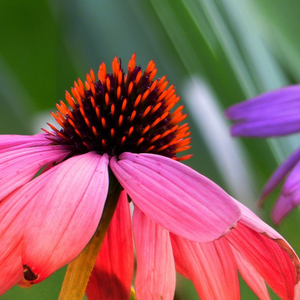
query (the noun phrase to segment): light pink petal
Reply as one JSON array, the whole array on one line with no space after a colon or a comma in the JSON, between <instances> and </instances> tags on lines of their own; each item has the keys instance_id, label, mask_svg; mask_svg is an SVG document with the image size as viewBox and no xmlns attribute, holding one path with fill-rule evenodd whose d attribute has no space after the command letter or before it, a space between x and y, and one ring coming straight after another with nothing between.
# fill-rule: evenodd
<instances>
[{"instance_id":1,"label":"light pink petal","mask_svg":"<svg viewBox=\"0 0 300 300\"><path fill-rule=\"evenodd\" d=\"M28 280L34 283L40 282L52 273L75 258L84 248L94 233L99 223L107 195L108 187L108 159L107 155L101 156L92 152L70 158L42 174L23 187L28 188L29 187L39 191L33 195L30 191L23 196L28 197L35 203L25 229L22 253L22 262L37 276L36 280Z\"/></svg>"},{"instance_id":2,"label":"light pink petal","mask_svg":"<svg viewBox=\"0 0 300 300\"><path fill-rule=\"evenodd\" d=\"M121 193L117 207L100 250L97 260L89 281L86 292L86 295L89 300L96 300L100 299L105 300L130 300L131 285L134 265L134 259L132 233L130 210L126 192L124 191Z\"/></svg>"},{"instance_id":3,"label":"light pink petal","mask_svg":"<svg viewBox=\"0 0 300 300\"><path fill-rule=\"evenodd\" d=\"M189 241L175 235L171 234L171 238L177 271L192 281L201 300L236 300L240 299L239 292L239 284L235 261L235 259L228 243L222 238L213 242L207 243L197 243Z\"/></svg>"},{"instance_id":4,"label":"light pink petal","mask_svg":"<svg viewBox=\"0 0 300 300\"><path fill-rule=\"evenodd\" d=\"M46 138L46 134L44 133L40 133L42 134L30 135L0 135L0 153L7 151L15 150L25 148L31 147L35 147L48 145L52 144L50 140Z\"/></svg>"},{"instance_id":5,"label":"light pink petal","mask_svg":"<svg viewBox=\"0 0 300 300\"><path fill-rule=\"evenodd\" d=\"M296 300L300 299L300 282L296 285L295 290L295 295L294 299Z\"/></svg>"},{"instance_id":6,"label":"light pink petal","mask_svg":"<svg viewBox=\"0 0 300 300\"><path fill-rule=\"evenodd\" d=\"M136 248L137 266L136 277L135 282L136 298L146 300L173 300L175 291L175 270L174 261L170 239L169 232L148 218L139 208L135 207L133 215L133 226L134 240Z\"/></svg>"},{"instance_id":7,"label":"light pink petal","mask_svg":"<svg viewBox=\"0 0 300 300\"><path fill-rule=\"evenodd\" d=\"M276 170L269 179L267 183L265 185L262 192L260 197L260 201L263 201L276 187L300 160L300 149L298 149L298 150L291 154Z\"/></svg>"},{"instance_id":8,"label":"light pink petal","mask_svg":"<svg viewBox=\"0 0 300 300\"><path fill-rule=\"evenodd\" d=\"M9 194L16 189L31 180L38 171L45 165L61 161L69 152L60 146L40 146L36 147L26 148L0 153L0 201Z\"/></svg>"},{"instance_id":9,"label":"light pink petal","mask_svg":"<svg viewBox=\"0 0 300 300\"><path fill-rule=\"evenodd\" d=\"M207 178L196 172L190 168L172 159L158 155L152 154L141 154L123 153L118 161L114 158L111 159L110 166L118 180L127 192L135 204L146 214L157 223L174 233L188 239L200 242L207 242L215 239L229 232L230 228L234 226L240 216L240 212L238 207L229 195L218 186Z\"/></svg>"},{"instance_id":10,"label":"light pink petal","mask_svg":"<svg viewBox=\"0 0 300 300\"><path fill-rule=\"evenodd\" d=\"M269 294L267 288L263 279L256 271L253 266L243 259L243 258L233 247L233 250L235 257L238 269L242 277L248 285L250 287L260 300L268 300L270 299Z\"/></svg>"},{"instance_id":11,"label":"light pink petal","mask_svg":"<svg viewBox=\"0 0 300 300\"><path fill-rule=\"evenodd\" d=\"M262 221L245 207L241 204L239 205L242 211L242 216L236 228L231 231L229 235L224 236L232 245L235 250L240 253L244 260L248 262L267 283L281 299L293 299L294 295L294 289L295 285L299 280L300 263L298 258L293 250L287 242L277 232Z\"/></svg>"},{"instance_id":12,"label":"light pink petal","mask_svg":"<svg viewBox=\"0 0 300 300\"><path fill-rule=\"evenodd\" d=\"M225 111L225 115L230 119L237 122L232 126L231 131L232 135L237 136L268 137L285 135L300 131L300 85L295 85L268 92L232 106Z\"/></svg>"}]
</instances>

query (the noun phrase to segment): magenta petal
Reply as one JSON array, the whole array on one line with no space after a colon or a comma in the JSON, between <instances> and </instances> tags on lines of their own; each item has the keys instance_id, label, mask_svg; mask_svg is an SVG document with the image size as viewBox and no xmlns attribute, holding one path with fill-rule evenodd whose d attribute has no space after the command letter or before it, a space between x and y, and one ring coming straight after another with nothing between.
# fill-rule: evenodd
<instances>
[{"instance_id":1,"label":"magenta petal","mask_svg":"<svg viewBox=\"0 0 300 300\"><path fill-rule=\"evenodd\" d=\"M19 149L6 152L0 153L0 184L1 188L0 193L0 201L9 194L16 189L21 186L30 181L39 170L44 166L48 164L61 161L69 153L65 149L60 146L51 146L43 146Z\"/></svg>"},{"instance_id":2,"label":"magenta petal","mask_svg":"<svg viewBox=\"0 0 300 300\"><path fill-rule=\"evenodd\" d=\"M7 151L15 150L25 148L43 146L52 144L50 140L46 138L46 134L44 133L40 133L42 134L30 135L0 135L0 153Z\"/></svg>"},{"instance_id":3,"label":"magenta petal","mask_svg":"<svg viewBox=\"0 0 300 300\"><path fill-rule=\"evenodd\" d=\"M196 289L200 299L207 300L240 300L239 289L239 284L235 261L230 245L222 238L213 242L207 243L198 243L192 242L171 234L171 238L177 271L192 281Z\"/></svg>"},{"instance_id":4,"label":"magenta petal","mask_svg":"<svg viewBox=\"0 0 300 300\"><path fill-rule=\"evenodd\" d=\"M141 154L123 153L118 161L114 158L111 159L110 166L117 179L125 189L135 204L146 214L157 223L176 234L191 240L203 242L207 242L215 239L229 232L230 228L234 226L240 216L240 210L230 196L225 193L221 188L207 178L188 167L172 159L153 154Z\"/></svg>"},{"instance_id":5,"label":"magenta petal","mask_svg":"<svg viewBox=\"0 0 300 300\"><path fill-rule=\"evenodd\" d=\"M265 185L262 192L260 198L262 202L276 187L284 178L299 161L300 159L300 149L298 149L298 150L292 153L276 170L269 179L267 183Z\"/></svg>"},{"instance_id":6,"label":"magenta petal","mask_svg":"<svg viewBox=\"0 0 300 300\"><path fill-rule=\"evenodd\" d=\"M248 100L232 106L225 111L225 115L230 119L237 122L232 126L231 131L234 136L241 136L264 137L279 136L294 133L300 131L300 103L299 99L300 91L300 85L295 85L268 92Z\"/></svg>"},{"instance_id":7,"label":"magenta petal","mask_svg":"<svg viewBox=\"0 0 300 300\"><path fill-rule=\"evenodd\" d=\"M120 196L117 207L100 250L97 260L89 281L86 292L86 295L89 300L96 300L100 299L105 300L130 300L131 285L133 273L134 263L133 242L132 238L131 217L126 193L124 190Z\"/></svg>"},{"instance_id":8,"label":"magenta petal","mask_svg":"<svg viewBox=\"0 0 300 300\"><path fill-rule=\"evenodd\" d=\"M23 187L25 188L32 187L39 191L32 196L30 190L23 197L29 197L34 204L30 219L28 221L25 229L22 253L22 258L23 264L28 266L37 278L31 282L36 283L44 279L59 268L73 260L84 248L94 233L100 220L107 195L108 187L108 159L107 155L100 156L99 154L91 152L85 154L72 157L58 165L45 172Z\"/></svg>"},{"instance_id":9,"label":"magenta petal","mask_svg":"<svg viewBox=\"0 0 300 300\"><path fill-rule=\"evenodd\" d=\"M175 268L173 254L170 239L169 232L148 218L139 208L135 207L133 215L133 226L134 240L136 248L137 263L137 267L135 283L136 297L137 299L150 300L158 300L162 299L167 300L173 300L175 291Z\"/></svg>"}]
</instances>

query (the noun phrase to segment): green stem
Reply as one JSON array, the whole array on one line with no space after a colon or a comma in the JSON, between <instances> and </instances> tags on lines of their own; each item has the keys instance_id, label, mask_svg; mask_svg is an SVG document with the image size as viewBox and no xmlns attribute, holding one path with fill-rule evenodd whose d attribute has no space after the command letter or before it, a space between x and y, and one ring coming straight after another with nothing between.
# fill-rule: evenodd
<instances>
[{"instance_id":1,"label":"green stem","mask_svg":"<svg viewBox=\"0 0 300 300\"><path fill-rule=\"evenodd\" d=\"M110 177L110 186L106 202L99 225L93 237L78 257L73 260L68 266L62 286L62 288L58 300L82 300L88 283L88 281L96 261L96 259L102 244L116 207L121 190L120 186L112 174Z\"/></svg>"}]
</instances>

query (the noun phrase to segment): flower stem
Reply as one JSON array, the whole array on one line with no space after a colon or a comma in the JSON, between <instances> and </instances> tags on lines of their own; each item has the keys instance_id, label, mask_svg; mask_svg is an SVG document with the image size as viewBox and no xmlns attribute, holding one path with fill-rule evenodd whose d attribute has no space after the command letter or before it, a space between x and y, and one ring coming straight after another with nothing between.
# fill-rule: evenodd
<instances>
[{"instance_id":1,"label":"flower stem","mask_svg":"<svg viewBox=\"0 0 300 300\"><path fill-rule=\"evenodd\" d=\"M136 300L135 292L133 288L131 288L130 300Z\"/></svg>"},{"instance_id":2,"label":"flower stem","mask_svg":"<svg viewBox=\"0 0 300 300\"><path fill-rule=\"evenodd\" d=\"M110 178L110 186L106 202L100 222L96 231L91 240L77 258L74 259L68 266L62 286L58 300L82 300L88 283L88 281L96 261L96 259L102 244L105 236L112 217L116 207L121 190L121 187L115 178Z\"/></svg>"}]
</instances>

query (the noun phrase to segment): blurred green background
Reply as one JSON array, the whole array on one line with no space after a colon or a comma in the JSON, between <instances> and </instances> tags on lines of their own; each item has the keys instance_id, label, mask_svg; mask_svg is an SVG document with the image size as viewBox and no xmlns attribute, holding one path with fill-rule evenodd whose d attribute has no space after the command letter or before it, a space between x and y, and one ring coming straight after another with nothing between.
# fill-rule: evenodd
<instances>
[{"instance_id":1,"label":"blurred green background","mask_svg":"<svg viewBox=\"0 0 300 300\"><path fill-rule=\"evenodd\" d=\"M268 90L300 81L300 44L299 25L300 2L296 0L161 0L144 1L132 0L112 1L82 0L66 1L35 0L23 1L0 0L0 133L28 134L37 133L49 118L49 111L55 110L55 103L64 98L64 92L70 88L77 77L84 78L90 68L96 70L102 61L106 62L109 72L112 59L116 55L121 58L124 68L134 51L137 56L137 63L144 68L152 58L156 63L159 77L166 75L171 83L175 84L188 113L192 132L192 157L187 163L216 182L240 201L256 211L270 225L270 211L276 197L276 191L259 210L255 202L263 185L276 167L293 149L300 145L299 135L274 140L242 139L231 139L228 135L228 123L222 116L223 109L234 103ZM42 283L27 290L15 287L0 298L4 300L27 299L57 299L65 270L63 268ZM300 255L299 209L297 209L277 228ZM177 299L198 299L192 284L179 278L177 286ZM241 281L241 299L257 299L245 284Z\"/></svg>"}]
</instances>

